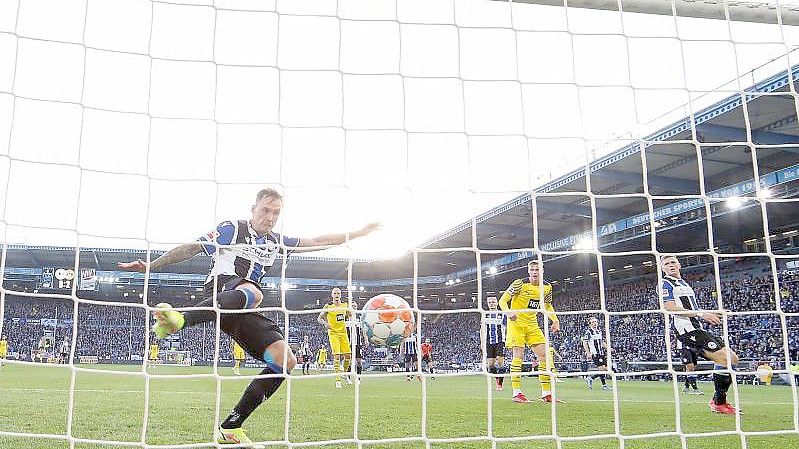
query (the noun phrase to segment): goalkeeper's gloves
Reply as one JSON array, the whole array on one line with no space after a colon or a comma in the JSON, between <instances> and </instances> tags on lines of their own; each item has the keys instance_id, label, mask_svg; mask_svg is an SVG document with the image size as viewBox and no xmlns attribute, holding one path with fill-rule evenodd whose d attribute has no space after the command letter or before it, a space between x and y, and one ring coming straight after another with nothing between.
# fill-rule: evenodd
<instances>
[{"instance_id":1,"label":"goalkeeper's gloves","mask_svg":"<svg viewBox=\"0 0 799 449\"><path fill-rule=\"evenodd\" d=\"M520 279L517 279L512 282L507 290L508 293L513 296L520 292L524 282Z\"/></svg>"}]
</instances>

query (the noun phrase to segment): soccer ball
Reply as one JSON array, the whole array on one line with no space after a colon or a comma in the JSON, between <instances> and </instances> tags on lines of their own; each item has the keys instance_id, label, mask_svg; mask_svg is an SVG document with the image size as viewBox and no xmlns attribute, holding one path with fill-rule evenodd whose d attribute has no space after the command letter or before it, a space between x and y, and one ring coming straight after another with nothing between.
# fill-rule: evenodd
<instances>
[{"instance_id":1,"label":"soccer ball","mask_svg":"<svg viewBox=\"0 0 799 449\"><path fill-rule=\"evenodd\" d=\"M408 303L401 297L391 294L381 294L371 298L363 307L362 327L366 333L369 342L377 346L385 346L396 348L402 343L403 339L409 337L414 331L414 315Z\"/></svg>"}]
</instances>

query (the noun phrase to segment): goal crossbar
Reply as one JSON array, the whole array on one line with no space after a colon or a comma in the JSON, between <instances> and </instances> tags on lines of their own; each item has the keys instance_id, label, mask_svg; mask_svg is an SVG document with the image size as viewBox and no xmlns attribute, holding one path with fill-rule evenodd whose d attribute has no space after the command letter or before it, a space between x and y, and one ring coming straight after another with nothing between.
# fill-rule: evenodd
<instances>
[{"instance_id":1,"label":"goal crossbar","mask_svg":"<svg viewBox=\"0 0 799 449\"><path fill-rule=\"evenodd\" d=\"M665 15L683 17L726 20L773 24L778 24L778 14L781 18L782 24L795 26L799 24L799 6L768 4L752 2L732 1L727 2L714 0L532 0L513 0L514 3L524 3L551 6L580 8L613 11L618 11L620 5L623 12ZM508 2L508 0L494 0L492 1Z\"/></svg>"}]
</instances>

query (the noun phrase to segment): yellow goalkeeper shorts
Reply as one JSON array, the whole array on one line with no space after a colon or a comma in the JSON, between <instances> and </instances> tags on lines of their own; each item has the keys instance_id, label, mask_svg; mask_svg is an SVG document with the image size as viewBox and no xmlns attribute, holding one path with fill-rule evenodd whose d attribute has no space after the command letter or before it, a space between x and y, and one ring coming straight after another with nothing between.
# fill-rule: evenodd
<instances>
[{"instance_id":1,"label":"yellow goalkeeper shorts","mask_svg":"<svg viewBox=\"0 0 799 449\"><path fill-rule=\"evenodd\" d=\"M333 333L329 332L328 335L331 349L333 355L347 354L351 353L351 349L348 337L346 333Z\"/></svg>"},{"instance_id":2,"label":"yellow goalkeeper shorts","mask_svg":"<svg viewBox=\"0 0 799 449\"><path fill-rule=\"evenodd\" d=\"M507 326L506 343L507 348L531 346L545 343L545 337L543 332L538 325L516 325L513 321L509 321Z\"/></svg>"}]
</instances>

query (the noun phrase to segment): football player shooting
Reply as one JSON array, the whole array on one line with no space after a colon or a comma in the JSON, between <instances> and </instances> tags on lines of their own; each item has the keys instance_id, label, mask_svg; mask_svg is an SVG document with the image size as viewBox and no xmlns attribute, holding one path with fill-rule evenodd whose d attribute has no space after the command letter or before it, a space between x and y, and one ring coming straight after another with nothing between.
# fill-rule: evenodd
<instances>
[{"instance_id":1,"label":"football player shooting","mask_svg":"<svg viewBox=\"0 0 799 449\"><path fill-rule=\"evenodd\" d=\"M711 412L734 415L738 411L727 402L727 393L732 381L730 373L720 370L729 369L734 369L738 362L738 355L725 345L724 341L715 335L703 329L700 319L714 325L721 325L721 315L717 312L700 310L698 305L694 291L681 275L681 264L675 255L661 256L660 262L663 273L663 278L661 286L661 295L664 309L671 314L672 326L677 338L686 347L694 350L703 357L714 362L714 370L713 377L715 392L709 404Z\"/></svg>"},{"instance_id":2,"label":"football player shooting","mask_svg":"<svg viewBox=\"0 0 799 449\"><path fill-rule=\"evenodd\" d=\"M140 260L119 264L120 268L142 272L153 271L187 260L202 252L213 257L211 268L205 284L204 299L195 307L211 307L215 304L222 310L237 310L257 308L264 297L258 283L273 264L279 252L285 257L292 251L314 250L346 243L347 234L332 234L309 238L289 238L272 231L279 217L283 204L282 195L274 189L263 189L258 192L249 220L227 221L220 223L215 230L193 242L180 245L168 251L150 263ZM296 359L285 340L281 329L271 320L258 313L222 313L220 317L220 328L240 344L253 358L263 361L268 367L260 373L272 377L254 378L233 410L217 431L217 442L221 444L251 444L241 425L259 405L273 395L296 364ZM192 310L184 313L172 309L171 305L162 302L154 313L157 322L152 328L158 338L163 338L186 327L216 320L215 310ZM371 223L349 234L350 240L367 235L379 227L378 223Z\"/></svg>"}]
</instances>

